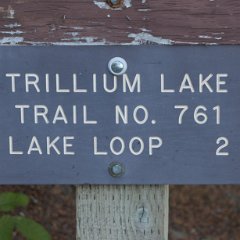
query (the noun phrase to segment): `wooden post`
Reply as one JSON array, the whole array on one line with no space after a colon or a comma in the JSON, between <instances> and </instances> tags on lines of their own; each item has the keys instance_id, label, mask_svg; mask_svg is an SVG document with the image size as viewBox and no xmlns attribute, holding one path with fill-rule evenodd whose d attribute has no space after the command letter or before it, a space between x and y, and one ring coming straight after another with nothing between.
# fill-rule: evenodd
<instances>
[{"instance_id":1,"label":"wooden post","mask_svg":"<svg viewBox=\"0 0 240 240\"><path fill-rule=\"evenodd\" d=\"M85 185L77 187L77 240L93 240L97 239L112 240L168 240L168 199L169 193L168 186L91 186Z\"/></svg>"}]
</instances>

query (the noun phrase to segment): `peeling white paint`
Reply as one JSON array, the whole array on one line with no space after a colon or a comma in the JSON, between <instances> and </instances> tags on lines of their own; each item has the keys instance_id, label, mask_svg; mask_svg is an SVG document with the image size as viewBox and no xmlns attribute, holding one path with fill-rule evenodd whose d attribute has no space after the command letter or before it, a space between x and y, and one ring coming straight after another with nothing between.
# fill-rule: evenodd
<instances>
[{"instance_id":1,"label":"peeling white paint","mask_svg":"<svg viewBox=\"0 0 240 240\"><path fill-rule=\"evenodd\" d=\"M59 26L58 27L58 28L65 29L70 29L77 30L81 30L85 28L78 26L65 26L61 25Z\"/></svg>"},{"instance_id":2,"label":"peeling white paint","mask_svg":"<svg viewBox=\"0 0 240 240\"><path fill-rule=\"evenodd\" d=\"M226 33L224 32L215 32L217 33L212 33L212 35L224 35Z\"/></svg>"},{"instance_id":3,"label":"peeling white paint","mask_svg":"<svg viewBox=\"0 0 240 240\"><path fill-rule=\"evenodd\" d=\"M212 37L211 36L203 35L199 35L198 38L207 39L211 39Z\"/></svg>"},{"instance_id":4,"label":"peeling white paint","mask_svg":"<svg viewBox=\"0 0 240 240\"><path fill-rule=\"evenodd\" d=\"M64 42L65 41L75 41L73 42L79 41L82 39L78 37L73 37L71 38L64 38L60 40Z\"/></svg>"},{"instance_id":5,"label":"peeling white paint","mask_svg":"<svg viewBox=\"0 0 240 240\"><path fill-rule=\"evenodd\" d=\"M124 4L126 8L130 8L132 5L132 4L131 0L124 0Z\"/></svg>"},{"instance_id":6,"label":"peeling white paint","mask_svg":"<svg viewBox=\"0 0 240 240\"><path fill-rule=\"evenodd\" d=\"M104 9L110 9L109 5L104 1L94 0L94 4L98 6L99 8Z\"/></svg>"},{"instance_id":7,"label":"peeling white paint","mask_svg":"<svg viewBox=\"0 0 240 240\"><path fill-rule=\"evenodd\" d=\"M139 45L143 43L153 43L165 45L170 45L174 43L172 40L166 39L159 37L154 36L148 33L142 32L137 34L132 33L128 35L129 38L133 38L134 40L130 43L137 45Z\"/></svg>"},{"instance_id":8,"label":"peeling white paint","mask_svg":"<svg viewBox=\"0 0 240 240\"><path fill-rule=\"evenodd\" d=\"M109 9L116 10L120 10L123 8L114 8L114 9L109 6L106 2L105 0L95 0L93 1L95 5L102 9ZM132 0L124 0L123 5L125 8L130 8L132 5Z\"/></svg>"},{"instance_id":9,"label":"peeling white paint","mask_svg":"<svg viewBox=\"0 0 240 240\"><path fill-rule=\"evenodd\" d=\"M13 19L14 19L15 14L15 10L9 5L7 10L6 13L7 13L6 18Z\"/></svg>"},{"instance_id":10,"label":"peeling white paint","mask_svg":"<svg viewBox=\"0 0 240 240\"><path fill-rule=\"evenodd\" d=\"M33 46L47 46L51 45L68 46L86 46L105 45L119 45L119 43L109 42L111 41L106 41L106 39L102 39L102 40L90 37L90 41L85 39L83 42L83 38L79 40L82 40L80 41L73 42L69 41L53 42L40 42L24 41L24 43L29 44ZM170 43L172 44L191 45L202 45L203 43L196 42L182 41L175 41L167 40L172 42ZM121 43L121 45L129 46L134 45L139 45L142 43L136 42L124 42L126 43ZM216 43L204 43L204 45L219 45ZM166 45L165 40L167 39L163 39L163 43L157 43L160 45ZM0 43L1 45L1 41L0 39ZM97 40L92 40L95 39Z\"/></svg>"},{"instance_id":11,"label":"peeling white paint","mask_svg":"<svg viewBox=\"0 0 240 240\"><path fill-rule=\"evenodd\" d=\"M205 45L220 45L217 43L205 43Z\"/></svg>"},{"instance_id":12,"label":"peeling white paint","mask_svg":"<svg viewBox=\"0 0 240 240\"><path fill-rule=\"evenodd\" d=\"M90 44L94 43L95 44L97 42L99 42L99 39L95 37L82 37L81 40L83 40L87 43L92 43ZM100 42L103 44L107 43L106 42L105 38L104 40L103 38Z\"/></svg>"},{"instance_id":13,"label":"peeling white paint","mask_svg":"<svg viewBox=\"0 0 240 240\"><path fill-rule=\"evenodd\" d=\"M79 35L79 32L67 32L63 34L68 35L72 35L70 36L75 37Z\"/></svg>"},{"instance_id":14,"label":"peeling white paint","mask_svg":"<svg viewBox=\"0 0 240 240\"><path fill-rule=\"evenodd\" d=\"M71 27L71 28L77 30L81 30L85 28L78 26L73 26L75 27Z\"/></svg>"},{"instance_id":15,"label":"peeling white paint","mask_svg":"<svg viewBox=\"0 0 240 240\"><path fill-rule=\"evenodd\" d=\"M143 32L152 32L152 30L149 30L145 28L141 28L139 29Z\"/></svg>"},{"instance_id":16,"label":"peeling white paint","mask_svg":"<svg viewBox=\"0 0 240 240\"><path fill-rule=\"evenodd\" d=\"M30 44L34 46L58 45L63 46L78 46L85 45L83 46L102 45L119 45L119 43L118 42L114 42L108 41L104 38L102 39L97 38L99 37L77 37L78 32L66 32L65 34L71 36L69 37L61 39L59 42L40 42L24 41L24 37L5 37L1 39L0 40L0 44L5 45L16 45L22 43L26 44ZM152 43L162 45L184 44L185 45L196 45L203 44L202 42L177 41L174 41L169 39L165 39L161 37L153 36L152 34L144 32L140 32L142 33L134 34L135 33L128 34L128 37L134 39L130 42L124 42L120 44L123 45L139 45L148 43ZM212 42L214 43L204 43L205 46L206 45L217 45L217 43Z\"/></svg>"},{"instance_id":17,"label":"peeling white paint","mask_svg":"<svg viewBox=\"0 0 240 240\"><path fill-rule=\"evenodd\" d=\"M18 30L14 31L1 31L2 34L17 35L19 35L25 33L25 32Z\"/></svg>"},{"instance_id":18,"label":"peeling white paint","mask_svg":"<svg viewBox=\"0 0 240 240\"><path fill-rule=\"evenodd\" d=\"M21 27L21 24L20 24L16 22L16 23L4 25L4 27L12 29L14 28Z\"/></svg>"},{"instance_id":19,"label":"peeling white paint","mask_svg":"<svg viewBox=\"0 0 240 240\"><path fill-rule=\"evenodd\" d=\"M86 46L99 45L113 45L113 43L105 41L107 40L105 39L99 39L95 37L82 37L77 39L79 40L77 41L69 41L72 39L60 39L63 41L57 42L37 42L25 41L25 43L30 44L34 46L51 45L68 46L83 46L88 45Z\"/></svg>"},{"instance_id":20,"label":"peeling white paint","mask_svg":"<svg viewBox=\"0 0 240 240\"><path fill-rule=\"evenodd\" d=\"M175 44L188 45L218 45L218 43L201 43L203 42L199 43L201 42L196 42L182 41L174 41Z\"/></svg>"},{"instance_id":21,"label":"peeling white paint","mask_svg":"<svg viewBox=\"0 0 240 240\"><path fill-rule=\"evenodd\" d=\"M220 35L219 37L204 35L199 35L198 38L205 39L210 39L221 40L222 38Z\"/></svg>"},{"instance_id":22,"label":"peeling white paint","mask_svg":"<svg viewBox=\"0 0 240 240\"><path fill-rule=\"evenodd\" d=\"M23 42L24 40L24 38L22 37L5 37L0 39L0 44L6 44L15 45Z\"/></svg>"},{"instance_id":23,"label":"peeling white paint","mask_svg":"<svg viewBox=\"0 0 240 240\"><path fill-rule=\"evenodd\" d=\"M200 43L199 42L195 42L183 41L174 41L175 44L188 45L200 45ZM205 45L206 45L206 44L205 43Z\"/></svg>"},{"instance_id":24,"label":"peeling white paint","mask_svg":"<svg viewBox=\"0 0 240 240\"><path fill-rule=\"evenodd\" d=\"M139 12L147 12L152 10L148 8L143 8L145 9L138 9Z\"/></svg>"}]
</instances>

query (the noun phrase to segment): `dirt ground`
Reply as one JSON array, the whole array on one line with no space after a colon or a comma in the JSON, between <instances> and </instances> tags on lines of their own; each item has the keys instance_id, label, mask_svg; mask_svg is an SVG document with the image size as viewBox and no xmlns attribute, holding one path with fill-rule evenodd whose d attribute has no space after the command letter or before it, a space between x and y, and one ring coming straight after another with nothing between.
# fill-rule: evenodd
<instances>
[{"instance_id":1,"label":"dirt ground","mask_svg":"<svg viewBox=\"0 0 240 240\"><path fill-rule=\"evenodd\" d=\"M170 240L240 240L240 186L170 186ZM15 214L25 215L34 219L43 224L49 231L53 237L53 240L71 240L75 239L76 232L75 225L75 186L1 186L0 192L9 191L21 192L25 193L31 197L31 202L27 210L21 209ZM22 237L16 236L14 240L20 240Z\"/></svg>"}]
</instances>

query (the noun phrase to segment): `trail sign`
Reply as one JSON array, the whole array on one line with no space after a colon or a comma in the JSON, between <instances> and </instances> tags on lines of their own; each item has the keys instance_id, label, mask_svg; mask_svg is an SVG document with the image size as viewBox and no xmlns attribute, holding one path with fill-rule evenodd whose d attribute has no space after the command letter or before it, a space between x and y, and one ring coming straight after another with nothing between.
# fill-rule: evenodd
<instances>
[{"instance_id":1,"label":"trail sign","mask_svg":"<svg viewBox=\"0 0 240 240\"><path fill-rule=\"evenodd\" d=\"M240 81L239 76L240 48L232 46L114 46L50 47L0 47L0 54L0 184L88 184L177 184L240 183ZM125 62L117 62L109 72L109 61L118 57ZM122 73L114 75L114 70Z\"/></svg>"}]
</instances>

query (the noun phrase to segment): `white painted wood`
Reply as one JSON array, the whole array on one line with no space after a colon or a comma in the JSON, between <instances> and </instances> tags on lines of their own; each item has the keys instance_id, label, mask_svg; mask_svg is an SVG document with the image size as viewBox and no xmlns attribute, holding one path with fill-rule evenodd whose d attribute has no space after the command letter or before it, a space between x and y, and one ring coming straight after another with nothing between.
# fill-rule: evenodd
<instances>
[{"instance_id":1,"label":"white painted wood","mask_svg":"<svg viewBox=\"0 0 240 240\"><path fill-rule=\"evenodd\" d=\"M168 240L168 217L169 189L167 185L163 186L158 185L150 186L94 186L85 185L77 187L77 197L76 201L77 205L77 240Z\"/></svg>"}]
</instances>

